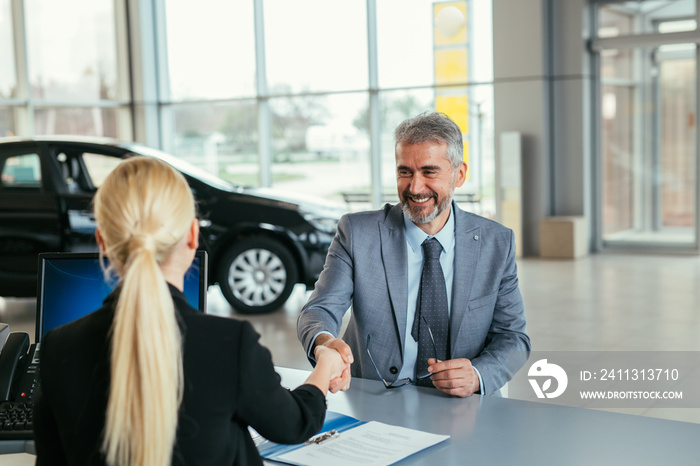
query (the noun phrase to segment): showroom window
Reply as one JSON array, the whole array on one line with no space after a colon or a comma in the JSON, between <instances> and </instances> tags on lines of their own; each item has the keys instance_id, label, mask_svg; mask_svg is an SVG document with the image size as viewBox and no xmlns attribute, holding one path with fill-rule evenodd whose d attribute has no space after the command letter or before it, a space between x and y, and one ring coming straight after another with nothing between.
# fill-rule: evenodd
<instances>
[{"instance_id":1,"label":"showroom window","mask_svg":"<svg viewBox=\"0 0 700 466\"><path fill-rule=\"evenodd\" d=\"M344 204L353 211L395 200L393 130L400 121L423 111L443 111L453 117L463 131L469 178L460 195L467 209L494 216L492 23L491 1L373 0L334 3L321 0L252 0L239 2L204 0L195 6L182 0L131 2L124 0L67 0L59 3L34 0L0 0L0 52L13 59L0 72L0 135L57 134L108 136L129 141L135 138L187 160L236 185L273 188L319 196Z\"/></svg>"},{"instance_id":2,"label":"showroom window","mask_svg":"<svg viewBox=\"0 0 700 466\"><path fill-rule=\"evenodd\" d=\"M342 91L368 89L367 33L366 4L362 2L329 2L325 0L299 0L292 2L285 0L264 0L265 48L268 86L271 94L282 94L325 91Z\"/></svg>"},{"instance_id":3,"label":"showroom window","mask_svg":"<svg viewBox=\"0 0 700 466\"><path fill-rule=\"evenodd\" d=\"M161 113L166 115L163 139L172 145L172 152L237 185L270 187L322 197L345 205L350 210L365 209L382 202L396 200L393 130L399 122L424 111L441 110L453 116L465 133L465 159L469 165L469 178L459 198L468 201L465 208L493 216L493 85L490 2L420 0L409 4L395 0L386 0L332 4L321 0L233 2L224 6L212 0L201 10L218 12L213 24L200 18L183 2L163 2L169 69ZM458 24L452 32L440 33L437 15L447 7ZM223 25L230 16L232 24Z\"/></svg>"},{"instance_id":4,"label":"showroom window","mask_svg":"<svg viewBox=\"0 0 700 466\"><path fill-rule=\"evenodd\" d=\"M195 8L190 0L168 0L165 4L165 28L167 35L167 49L170 96L173 101L205 99L223 99L255 96L255 49L253 11L252 2L244 1L203 0L198 2Z\"/></svg>"},{"instance_id":5,"label":"showroom window","mask_svg":"<svg viewBox=\"0 0 700 466\"><path fill-rule=\"evenodd\" d=\"M15 59L13 35L14 33L10 0L0 0L0 57L7 57L0 69L0 137L7 136L13 136L17 134L15 115L15 107L10 105L3 105L3 101L8 104L17 98L17 77Z\"/></svg>"},{"instance_id":6,"label":"showroom window","mask_svg":"<svg viewBox=\"0 0 700 466\"><path fill-rule=\"evenodd\" d=\"M123 15L125 4L123 0L68 0L60 2L45 2L37 0L12 1L0 0L0 50L4 56L14 58L7 61L0 72L0 130L3 135L65 134L117 137L128 140L133 138L129 104L130 92L126 46L126 23Z\"/></svg>"},{"instance_id":7,"label":"showroom window","mask_svg":"<svg viewBox=\"0 0 700 466\"><path fill-rule=\"evenodd\" d=\"M695 1L682 0L678 1L616 2L597 2L597 38L593 43L594 51L599 52L600 190L600 238L603 248L630 247L662 250L666 248L687 249L697 248L698 153L696 139L697 93L697 33Z\"/></svg>"}]
</instances>

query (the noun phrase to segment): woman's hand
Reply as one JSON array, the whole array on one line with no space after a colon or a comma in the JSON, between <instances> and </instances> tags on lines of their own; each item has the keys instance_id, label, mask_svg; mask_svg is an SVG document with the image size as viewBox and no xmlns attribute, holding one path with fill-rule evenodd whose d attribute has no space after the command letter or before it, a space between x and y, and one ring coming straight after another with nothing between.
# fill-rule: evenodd
<instances>
[{"instance_id":1,"label":"woman's hand","mask_svg":"<svg viewBox=\"0 0 700 466\"><path fill-rule=\"evenodd\" d=\"M350 379L350 364L345 362L340 353L336 350L323 345L319 345L314 350L314 356L316 360L316 365L313 371L306 381L306 383L314 385L320 389L325 396L329 390L334 393L340 390L348 390Z\"/></svg>"},{"instance_id":2,"label":"woman's hand","mask_svg":"<svg viewBox=\"0 0 700 466\"><path fill-rule=\"evenodd\" d=\"M329 381L342 376L344 370L349 369L349 364L346 364L338 351L324 346L317 346L314 350L314 355L318 365L324 365L328 367L330 377Z\"/></svg>"}]
</instances>

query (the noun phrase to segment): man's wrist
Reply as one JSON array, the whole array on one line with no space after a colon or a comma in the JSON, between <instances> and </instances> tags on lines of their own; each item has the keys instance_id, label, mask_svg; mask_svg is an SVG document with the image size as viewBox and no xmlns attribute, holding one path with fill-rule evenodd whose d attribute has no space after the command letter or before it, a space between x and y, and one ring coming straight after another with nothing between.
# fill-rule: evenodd
<instances>
[{"instance_id":1,"label":"man's wrist","mask_svg":"<svg viewBox=\"0 0 700 466\"><path fill-rule=\"evenodd\" d=\"M324 345L325 343L334 338L332 334L326 333L321 333L321 334L317 336L312 346L312 353L314 352L316 347Z\"/></svg>"},{"instance_id":2,"label":"man's wrist","mask_svg":"<svg viewBox=\"0 0 700 466\"><path fill-rule=\"evenodd\" d=\"M308 349L307 357L313 362L315 362L315 355L314 357L316 347L322 345L327 341L335 337L329 332L325 331L319 331L314 337Z\"/></svg>"}]
</instances>

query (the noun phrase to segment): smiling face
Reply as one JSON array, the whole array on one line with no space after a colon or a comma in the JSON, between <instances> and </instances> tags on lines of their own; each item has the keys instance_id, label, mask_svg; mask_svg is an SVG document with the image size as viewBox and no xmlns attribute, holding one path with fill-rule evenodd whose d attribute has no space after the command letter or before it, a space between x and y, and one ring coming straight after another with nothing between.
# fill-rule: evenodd
<instances>
[{"instance_id":1,"label":"smiling face","mask_svg":"<svg viewBox=\"0 0 700 466\"><path fill-rule=\"evenodd\" d=\"M453 171L447 155L448 144L431 141L412 144L397 144L396 149L397 181L398 193L404 212L417 226L430 235L437 233L444 225L449 217L451 200L456 187L462 186L466 178L467 165L462 161L457 169Z\"/></svg>"}]
</instances>

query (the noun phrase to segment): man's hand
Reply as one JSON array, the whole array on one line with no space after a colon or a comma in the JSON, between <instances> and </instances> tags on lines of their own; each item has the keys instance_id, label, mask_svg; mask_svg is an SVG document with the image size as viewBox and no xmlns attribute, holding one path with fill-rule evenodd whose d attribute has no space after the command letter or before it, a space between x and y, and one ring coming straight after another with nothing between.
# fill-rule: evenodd
<instances>
[{"instance_id":1,"label":"man's hand","mask_svg":"<svg viewBox=\"0 0 700 466\"><path fill-rule=\"evenodd\" d=\"M337 351L341 356L346 366L339 378L332 379L329 388L330 393L335 393L339 391L344 391L349 388L351 379L350 366L354 361L351 348L341 339L333 337L327 334L320 334L317 338L314 344L314 349L318 346L323 346Z\"/></svg>"},{"instance_id":2,"label":"man's hand","mask_svg":"<svg viewBox=\"0 0 700 466\"><path fill-rule=\"evenodd\" d=\"M437 362L434 358L428 360L429 366L427 370L433 374L430 378L437 389L448 394L460 397L466 397L472 395L480 389L479 378L469 359L456 359Z\"/></svg>"}]
</instances>

